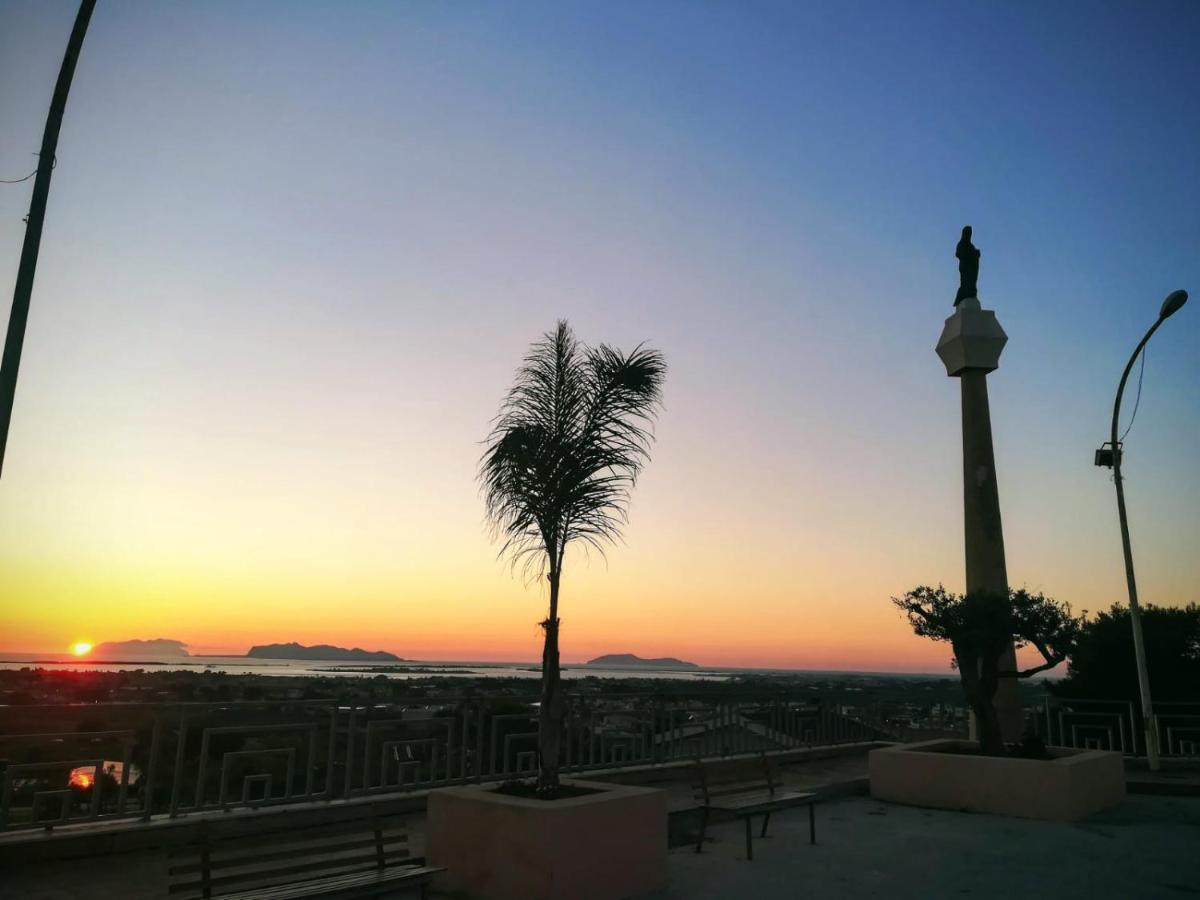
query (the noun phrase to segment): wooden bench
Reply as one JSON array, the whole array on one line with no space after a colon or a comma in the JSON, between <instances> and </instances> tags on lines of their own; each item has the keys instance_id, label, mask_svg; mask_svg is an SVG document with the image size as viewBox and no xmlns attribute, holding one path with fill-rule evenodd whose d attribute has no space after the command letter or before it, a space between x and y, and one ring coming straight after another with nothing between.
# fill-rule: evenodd
<instances>
[{"instance_id":1,"label":"wooden bench","mask_svg":"<svg viewBox=\"0 0 1200 900\"><path fill-rule=\"evenodd\" d=\"M751 818L762 813L763 821L760 837L766 837L771 812L794 807L807 805L809 810L810 844L815 844L815 809L816 795L812 792L784 791L765 753L761 757L761 766L749 771L744 767L718 773L697 759L696 766L695 799L701 803L701 824L695 852L701 852L710 812L716 810L744 818L747 859L753 859Z\"/></svg>"},{"instance_id":2,"label":"wooden bench","mask_svg":"<svg viewBox=\"0 0 1200 900\"><path fill-rule=\"evenodd\" d=\"M377 813L366 806L358 809L344 807L316 822L294 823L287 815L261 818L249 816L225 820L202 820L194 837L168 848L169 897L173 900L290 900L327 897L348 898L373 897L412 885L425 898L429 879L445 869L423 865L424 860L410 857L401 816Z\"/></svg>"}]
</instances>

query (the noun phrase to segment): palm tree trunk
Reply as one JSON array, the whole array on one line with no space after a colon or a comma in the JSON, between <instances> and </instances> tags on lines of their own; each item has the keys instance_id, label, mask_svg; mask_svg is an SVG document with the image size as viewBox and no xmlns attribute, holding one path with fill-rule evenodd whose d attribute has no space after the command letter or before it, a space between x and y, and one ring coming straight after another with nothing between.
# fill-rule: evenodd
<instances>
[{"instance_id":1,"label":"palm tree trunk","mask_svg":"<svg viewBox=\"0 0 1200 900\"><path fill-rule=\"evenodd\" d=\"M550 582L550 614L543 624L544 638L541 704L539 718L539 751L540 761L538 779L538 791L544 793L551 793L557 790L559 783L559 764L562 729L562 706L558 634L559 630L558 607L560 572L556 565L547 577Z\"/></svg>"}]
</instances>

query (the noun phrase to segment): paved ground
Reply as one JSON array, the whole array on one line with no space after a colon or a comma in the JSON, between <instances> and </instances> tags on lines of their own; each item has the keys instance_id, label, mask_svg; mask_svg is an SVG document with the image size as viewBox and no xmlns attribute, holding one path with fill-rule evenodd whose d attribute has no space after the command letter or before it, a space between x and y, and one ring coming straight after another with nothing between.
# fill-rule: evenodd
<instances>
[{"instance_id":1,"label":"paved ground","mask_svg":"<svg viewBox=\"0 0 1200 900\"><path fill-rule=\"evenodd\" d=\"M1127 789L1131 792L1153 794L1166 794L1178 796L1200 796L1200 769L1194 762L1189 760L1186 766L1180 765L1168 766L1158 772L1150 772L1140 768L1127 770Z\"/></svg>"},{"instance_id":2,"label":"paved ground","mask_svg":"<svg viewBox=\"0 0 1200 900\"><path fill-rule=\"evenodd\" d=\"M1060 900L1110 898L1183 898L1200 896L1200 798L1131 796L1118 807L1077 824L1061 824L897 806L860 798L833 801L818 807L818 846L809 846L806 810L789 811L772 817L771 837L755 841L755 861L745 861L743 826L737 822L711 827L703 855L679 847L670 853L671 886L655 900L754 900L872 898L1002 898L1045 897Z\"/></svg>"}]
</instances>

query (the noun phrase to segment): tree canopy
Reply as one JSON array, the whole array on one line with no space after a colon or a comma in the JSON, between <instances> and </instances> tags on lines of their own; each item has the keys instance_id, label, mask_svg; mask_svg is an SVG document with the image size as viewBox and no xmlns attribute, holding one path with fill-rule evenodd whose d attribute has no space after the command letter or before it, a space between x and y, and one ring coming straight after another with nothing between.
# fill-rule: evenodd
<instances>
[{"instance_id":1,"label":"tree canopy","mask_svg":"<svg viewBox=\"0 0 1200 900\"><path fill-rule=\"evenodd\" d=\"M1134 701L1138 699L1138 681L1129 607L1114 605L1110 610L1099 613L1084 625L1071 655L1066 677L1054 685L1054 691L1065 696ZM1141 606L1141 620L1152 695L1155 701L1200 700L1200 606L1194 603L1185 607L1173 608L1145 605Z\"/></svg>"},{"instance_id":2,"label":"tree canopy","mask_svg":"<svg viewBox=\"0 0 1200 900\"><path fill-rule=\"evenodd\" d=\"M901 597L892 597L893 604L903 612L917 635L950 643L967 699L975 715L980 746L984 753L1004 755L1005 749L995 705L996 692L1001 678L1026 678L1059 665L1072 652L1084 620L1073 614L1070 605L1027 590L1010 590L1006 593L974 592L964 596L949 592L940 584L936 587L918 586ZM1025 669L1000 669L1001 660L1011 643L1017 650L1027 646L1035 647L1043 659L1041 663Z\"/></svg>"},{"instance_id":3,"label":"tree canopy","mask_svg":"<svg viewBox=\"0 0 1200 900\"><path fill-rule=\"evenodd\" d=\"M650 426L659 406L666 367L661 353L641 346L627 354L608 346L589 347L578 342L568 324L564 321L531 348L501 409L487 443L480 470L488 518L503 543L500 551L542 573L558 570L567 546L577 540L603 553L607 544L617 538L626 519L630 491L648 458L652 437Z\"/></svg>"}]
</instances>

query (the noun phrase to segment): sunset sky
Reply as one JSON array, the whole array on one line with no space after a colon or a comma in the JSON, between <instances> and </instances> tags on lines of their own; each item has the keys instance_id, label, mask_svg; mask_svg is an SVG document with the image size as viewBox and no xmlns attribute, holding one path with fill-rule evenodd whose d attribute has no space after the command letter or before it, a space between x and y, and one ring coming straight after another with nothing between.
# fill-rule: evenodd
<instances>
[{"instance_id":1,"label":"sunset sky","mask_svg":"<svg viewBox=\"0 0 1200 900\"><path fill-rule=\"evenodd\" d=\"M1093 467L1122 365L1170 289L1189 288L1194 298L1151 342L1139 412L1125 452L1128 498L1142 600L1167 605L1200 600L1200 60L1198 3L536 3L100 2L84 47L62 130L0 498L0 652L66 652L76 642L165 637L185 641L195 653L230 653L270 640L355 645L421 659L536 660L546 593L497 561L474 476L482 439L527 345L564 317L586 342L652 343L670 364L654 456L635 493L625 542L603 558L572 557L563 585L563 660L614 652L680 656L710 665L947 671L948 649L914 637L887 598L923 582L963 588L959 392L932 351L958 286L953 245L968 222L982 251L980 294L1010 335L1000 369L989 378L1010 580L1094 611L1126 597L1111 473ZM0 1L0 179L30 172L76 4ZM0 288L12 290L32 183L0 186Z\"/></svg>"}]
</instances>

